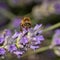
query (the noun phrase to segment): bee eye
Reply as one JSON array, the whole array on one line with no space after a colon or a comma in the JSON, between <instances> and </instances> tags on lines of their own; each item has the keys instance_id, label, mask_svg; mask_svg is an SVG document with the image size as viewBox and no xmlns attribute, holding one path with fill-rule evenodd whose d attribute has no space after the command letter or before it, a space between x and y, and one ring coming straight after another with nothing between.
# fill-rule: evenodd
<instances>
[{"instance_id":1,"label":"bee eye","mask_svg":"<svg viewBox=\"0 0 60 60\"><path fill-rule=\"evenodd\" d=\"M27 19L23 20L26 21L30 21Z\"/></svg>"},{"instance_id":2,"label":"bee eye","mask_svg":"<svg viewBox=\"0 0 60 60\"><path fill-rule=\"evenodd\" d=\"M26 23L23 25L27 26L32 25L30 23Z\"/></svg>"}]
</instances>

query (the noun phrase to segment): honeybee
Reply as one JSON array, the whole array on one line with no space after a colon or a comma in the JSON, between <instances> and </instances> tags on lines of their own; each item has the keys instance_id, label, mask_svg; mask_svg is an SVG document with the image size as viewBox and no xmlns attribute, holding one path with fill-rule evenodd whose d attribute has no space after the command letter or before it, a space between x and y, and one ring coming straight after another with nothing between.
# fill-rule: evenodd
<instances>
[{"instance_id":1,"label":"honeybee","mask_svg":"<svg viewBox=\"0 0 60 60\"><path fill-rule=\"evenodd\" d=\"M21 21L20 26L22 31L23 28L27 30L30 28L31 28L31 19L28 17L24 17Z\"/></svg>"}]
</instances>

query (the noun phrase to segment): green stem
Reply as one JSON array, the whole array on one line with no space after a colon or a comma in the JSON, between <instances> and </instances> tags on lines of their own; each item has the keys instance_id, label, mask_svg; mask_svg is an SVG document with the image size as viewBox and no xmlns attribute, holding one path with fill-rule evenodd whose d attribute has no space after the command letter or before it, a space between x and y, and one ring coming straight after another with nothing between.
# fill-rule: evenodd
<instances>
[{"instance_id":1,"label":"green stem","mask_svg":"<svg viewBox=\"0 0 60 60\"><path fill-rule=\"evenodd\" d=\"M45 46L47 47L42 47L38 49L35 51L30 51L22 56L21 58L32 55L33 54L39 53L45 51L49 49L49 46Z\"/></svg>"},{"instance_id":2,"label":"green stem","mask_svg":"<svg viewBox=\"0 0 60 60\"><path fill-rule=\"evenodd\" d=\"M50 27L43 30L43 32L46 32L54 29L60 27L60 23L58 23Z\"/></svg>"}]
</instances>

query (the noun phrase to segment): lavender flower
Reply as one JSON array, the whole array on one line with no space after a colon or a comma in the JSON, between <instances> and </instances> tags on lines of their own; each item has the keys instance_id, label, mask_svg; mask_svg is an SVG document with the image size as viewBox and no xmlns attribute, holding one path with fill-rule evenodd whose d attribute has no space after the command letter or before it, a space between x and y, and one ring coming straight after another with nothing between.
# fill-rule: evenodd
<instances>
[{"instance_id":1,"label":"lavender flower","mask_svg":"<svg viewBox=\"0 0 60 60\"><path fill-rule=\"evenodd\" d=\"M23 38L22 36L22 40L21 38L20 43L22 43L24 46L27 42L28 44L28 38L24 36Z\"/></svg>"},{"instance_id":2,"label":"lavender flower","mask_svg":"<svg viewBox=\"0 0 60 60\"><path fill-rule=\"evenodd\" d=\"M6 53L5 49L0 47L0 56L3 55L5 55L5 51Z\"/></svg>"},{"instance_id":3,"label":"lavender flower","mask_svg":"<svg viewBox=\"0 0 60 60\"><path fill-rule=\"evenodd\" d=\"M30 48L34 50L38 48L39 48L39 46L35 46L31 45Z\"/></svg>"},{"instance_id":4,"label":"lavender flower","mask_svg":"<svg viewBox=\"0 0 60 60\"><path fill-rule=\"evenodd\" d=\"M55 32L54 36L53 37L52 42L50 46L50 48L52 48L59 45L60 47L60 29L57 29Z\"/></svg>"},{"instance_id":5,"label":"lavender flower","mask_svg":"<svg viewBox=\"0 0 60 60\"><path fill-rule=\"evenodd\" d=\"M25 35L26 31L24 29L22 33L23 35L22 34L21 39L19 39L19 44L24 46L23 49L25 50L29 49L29 48L34 50L38 48L39 48L39 46L44 39L43 35L39 35L43 32L41 31L37 36L37 34L40 30L39 29L41 28L42 24L38 25L38 24L33 28L32 28L27 31L27 35L26 33ZM37 33L36 31L37 29ZM23 32L25 31L25 33Z\"/></svg>"},{"instance_id":6,"label":"lavender flower","mask_svg":"<svg viewBox=\"0 0 60 60\"><path fill-rule=\"evenodd\" d=\"M4 38L0 38L0 43L1 43L5 40L6 45L5 43L4 48L6 47L7 51L10 52L10 53L15 55L19 58L26 52L27 52L28 49L31 49L35 51L35 50L39 48L41 43L44 39L43 35L42 34L42 30L40 30L40 29L42 25L43 24L37 24L33 29L32 27L27 30L23 28L23 29L22 33L20 30L20 32L14 31L16 32L12 35L11 31L7 29L5 30L4 31L4 36L5 34ZM8 36L8 37L7 38L7 36ZM19 46L19 47L18 48L18 46Z\"/></svg>"},{"instance_id":7,"label":"lavender flower","mask_svg":"<svg viewBox=\"0 0 60 60\"><path fill-rule=\"evenodd\" d=\"M58 56L60 56L60 29L57 29L55 32L55 33L53 37L52 44L51 43L50 48L53 48L54 49L54 53Z\"/></svg>"},{"instance_id":8,"label":"lavender flower","mask_svg":"<svg viewBox=\"0 0 60 60\"><path fill-rule=\"evenodd\" d=\"M56 2L54 5L55 10L56 14L60 14L60 2Z\"/></svg>"},{"instance_id":9,"label":"lavender flower","mask_svg":"<svg viewBox=\"0 0 60 60\"><path fill-rule=\"evenodd\" d=\"M42 43L40 42L44 40L44 38L41 34L41 36L30 37L32 38L30 48L34 50L38 48L40 47L38 46Z\"/></svg>"},{"instance_id":10,"label":"lavender flower","mask_svg":"<svg viewBox=\"0 0 60 60\"><path fill-rule=\"evenodd\" d=\"M20 58L23 53L23 51L14 51L13 53L19 58Z\"/></svg>"},{"instance_id":11,"label":"lavender flower","mask_svg":"<svg viewBox=\"0 0 60 60\"><path fill-rule=\"evenodd\" d=\"M39 36L34 37L36 38L36 40L40 41L44 40L44 37L41 35Z\"/></svg>"},{"instance_id":12,"label":"lavender flower","mask_svg":"<svg viewBox=\"0 0 60 60\"><path fill-rule=\"evenodd\" d=\"M35 28L34 26L34 30L35 30L39 29L42 25L43 24L38 24L40 25L36 24Z\"/></svg>"},{"instance_id":13,"label":"lavender flower","mask_svg":"<svg viewBox=\"0 0 60 60\"><path fill-rule=\"evenodd\" d=\"M8 51L11 53L17 50L17 46L16 48L15 44L13 44L8 47Z\"/></svg>"},{"instance_id":14,"label":"lavender flower","mask_svg":"<svg viewBox=\"0 0 60 60\"><path fill-rule=\"evenodd\" d=\"M20 25L20 23L21 19L17 17L15 17L12 22L12 26L15 27L19 27Z\"/></svg>"},{"instance_id":15,"label":"lavender flower","mask_svg":"<svg viewBox=\"0 0 60 60\"><path fill-rule=\"evenodd\" d=\"M11 30L7 29L6 29L3 31L5 37L6 36L11 36L12 35Z\"/></svg>"},{"instance_id":16,"label":"lavender flower","mask_svg":"<svg viewBox=\"0 0 60 60\"><path fill-rule=\"evenodd\" d=\"M1 38L0 36L0 43L1 45L4 41L4 38Z\"/></svg>"},{"instance_id":17,"label":"lavender flower","mask_svg":"<svg viewBox=\"0 0 60 60\"><path fill-rule=\"evenodd\" d=\"M53 39L53 41L55 45L60 45L60 29L58 29L57 31L56 29Z\"/></svg>"},{"instance_id":18,"label":"lavender flower","mask_svg":"<svg viewBox=\"0 0 60 60\"><path fill-rule=\"evenodd\" d=\"M18 37L19 34L16 30L14 35L13 33L12 39L13 38L14 39Z\"/></svg>"}]
</instances>

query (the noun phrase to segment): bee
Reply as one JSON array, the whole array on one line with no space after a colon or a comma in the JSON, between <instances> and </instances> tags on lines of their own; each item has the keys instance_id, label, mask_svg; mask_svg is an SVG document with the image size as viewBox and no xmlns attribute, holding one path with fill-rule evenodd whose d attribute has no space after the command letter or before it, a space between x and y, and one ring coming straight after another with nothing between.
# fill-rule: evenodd
<instances>
[{"instance_id":1,"label":"bee","mask_svg":"<svg viewBox=\"0 0 60 60\"><path fill-rule=\"evenodd\" d=\"M28 17L24 17L21 21L20 26L23 31L23 28L27 30L30 28L31 28L31 19Z\"/></svg>"}]
</instances>

